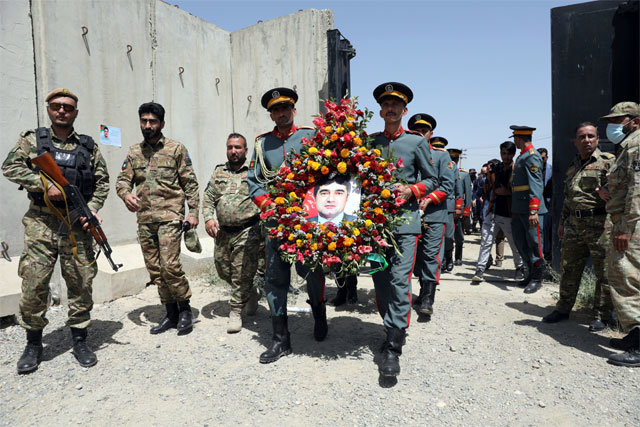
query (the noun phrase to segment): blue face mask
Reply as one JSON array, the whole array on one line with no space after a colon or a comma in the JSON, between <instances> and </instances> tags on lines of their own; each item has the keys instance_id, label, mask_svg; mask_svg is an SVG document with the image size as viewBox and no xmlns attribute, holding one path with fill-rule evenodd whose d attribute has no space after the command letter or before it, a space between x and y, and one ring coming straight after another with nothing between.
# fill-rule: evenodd
<instances>
[{"instance_id":1,"label":"blue face mask","mask_svg":"<svg viewBox=\"0 0 640 427\"><path fill-rule=\"evenodd\" d=\"M610 141L615 144L619 144L623 140L626 135L623 131L624 124L620 124L608 123L606 130L606 135L609 140Z\"/></svg>"}]
</instances>

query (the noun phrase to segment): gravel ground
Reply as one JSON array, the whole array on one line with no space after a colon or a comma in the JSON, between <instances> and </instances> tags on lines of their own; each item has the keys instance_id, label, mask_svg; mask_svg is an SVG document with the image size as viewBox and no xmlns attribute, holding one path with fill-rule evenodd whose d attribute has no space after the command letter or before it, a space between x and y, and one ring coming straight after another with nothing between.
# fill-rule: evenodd
<instances>
[{"instance_id":1,"label":"gravel ground","mask_svg":"<svg viewBox=\"0 0 640 427\"><path fill-rule=\"evenodd\" d=\"M89 340L100 361L94 368L80 368L71 353L70 333L64 326L66 308L54 307L49 311L50 324L45 331L44 360L35 374L17 376L15 364L25 345L24 331L18 325L0 328L0 425L61 425L73 424L118 425L308 424L319 425L447 424L464 425L640 425L640 369L615 367L606 363L608 337L622 335L609 330L596 334L588 332L588 312L574 312L570 321L554 325L541 324L540 318L551 310L558 287L549 283L537 294L526 295L512 283L512 261L508 260L501 269L492 268L481 286L470 286L479 236L468 236L464 265L443 276L436 298L435 313L431 321L419 321L414 312L401 362L402 373L395 384L381 382L378 375L379 347L385 336L377 311L371 279L362 275L359 280L359 305L328 310L329 336L319 344L312 339L313 320L310 313L290 313L290 324L294 354L273 364L260 365L257 358L270 341L271 331L268 309L264 298L256 316L248 319L241 334L226 335L228 290L222 286L210 286L204 277L191 278L193 290L192 306L199 320L191 334L179 337L172 331L153 337L147 330L164 315L153 286L138 295L95 306ZM291 297L290 305L307 307L303 293ZM326 293L331 299L336 288L329 286Z\"/></svg>"}]
</instances>

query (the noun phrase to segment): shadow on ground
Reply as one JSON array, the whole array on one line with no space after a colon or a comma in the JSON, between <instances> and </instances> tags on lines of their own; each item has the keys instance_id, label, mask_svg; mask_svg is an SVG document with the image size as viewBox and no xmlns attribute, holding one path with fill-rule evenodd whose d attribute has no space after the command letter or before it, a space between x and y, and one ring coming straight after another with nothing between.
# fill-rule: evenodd
<instances>
[{"instance_id":1,"label":"shadow on ground","mask_svg":"<svg viewBox=\"0 0 640 427\"><path fill-rule=\"evenodd\" d=\"M606 358L611 354L611 351L604 348L608 345L608 338L589 331L586 322L582 320L584 313L573 314L569 320L553 324L544 323L541 321L542 317L551 312L554 307L550 306L546 307L542 307L535 304L515 302L507 302L506 306L519 311L527 315L536 317L536 319L526 319L518 320L514 322L517 325L536 328L541 333L547 335L563 345L572 347L583 352L599 357Z\"/></svg>"},{"instance_id":2,"label":"shadow on ground","mask_svg":"<svg viewBox=\"0 0 640 427\"><path fill-rule=\"evenodd\" d=\"M126 345L130 344L117 341L113 337L123 326L122 322L115 321L93 320L88 330L87 343L92 350L98 351L109 344ZM49 361L68 351L72 348L71 330L67 327L61 327L43 336L44 349L43 354L43 360Z\"/></svg>"},{"instance_id":3,"label":"shadow on ground","mask_svg":"<svg viewBox=\"0 0 640 427\"><path fill-rule=\"evenodd\" d=\"M138 308L128 313L127 316L132 322L138 326L148 326L150 327L160 322L164 317L166 313L166 309L163 305L158 304L154 305L149 305ZM194 318L197 318L199 314L199 310L193 307L191 307Z\"/></svg>"}]
</instances>

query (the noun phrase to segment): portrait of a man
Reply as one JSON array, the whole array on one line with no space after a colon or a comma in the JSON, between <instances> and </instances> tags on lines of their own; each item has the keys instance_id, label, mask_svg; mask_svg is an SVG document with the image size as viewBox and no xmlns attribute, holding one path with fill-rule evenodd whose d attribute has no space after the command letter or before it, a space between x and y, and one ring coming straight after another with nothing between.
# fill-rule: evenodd
<instances>
[{"instance_id":1,"label":"portrait of a man","mask_svg":"<svg viewBox=\"0 0 640 427\"><path fill-rule=\"evenodd\" d=\"M348 214L345 210L352 190L351 178L339 175L321 181L314 187L313 192L317 214L318 215L309 217L309 221L316 221L321 224L327 222L331 222L338 225L345 221L352 221L357 218L353 215Z\"/></svg>"}]
</instances>

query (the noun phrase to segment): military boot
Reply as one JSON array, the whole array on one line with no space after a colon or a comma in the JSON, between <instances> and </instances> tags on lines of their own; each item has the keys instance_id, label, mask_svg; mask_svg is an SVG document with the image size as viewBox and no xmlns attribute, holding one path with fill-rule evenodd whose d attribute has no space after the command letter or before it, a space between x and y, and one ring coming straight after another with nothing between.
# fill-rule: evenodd
<instances>
[{"instance_id":1,"label":"military boot","mask_svg":"<svg viewBox=\"0 0 640 427\"><path fill-rule=\"evenodd\" d=\"M387 339L384 346L383 353L383 359L379 367L379 372L382 377L396 377L400 372L399 356L402 354L402 348L405 337L405 332L403 329L393 328L387 328Z\"/></svg>"},{"instance_id":2,"label":"military boot","mask_svg":"<svg viewBox=\"0 0 640 427\"><path fill-rule=\"evenodd\" d=\"M610 355L608 359L609 363L619 366L636 367L640 367L640 327L635 327L630 331L628 340L629 348L623 353Z\"/></svg>"},{"instance_id":3,"label":"military boot","mask_svg":"<svg viewBox=\"0 0 640 427\"><path fill-rule=\"evenodd\" d=\"M273 335L272 339L273 339L271 346L264 352L260 356L259 362L265 364L274 362L283 356L291 354L290 335L288 329L288 318L285 314L284 316L272 316Z\"/></svg>"},{"instance_id":4,"label":"military boot","mask_svg":"<svg viewBox=\"0 0 640 427\"><path fill-rule=\"evenodd\" d=\"M537 292L542 286L543 267L541 265L537 266L533 266L531 274L531 280L524 289L524 293L528 294Z\"/></svg>"},{"instance_id":5,"label":"military boot","mask_svg":"<svg viewBox=\"0 0 640 427\"><path fill-rule=\"evenodd\" d=\"M530 267L526 269L526 275L523 277L525 278L521 280L516 284L520 287L524 288L531 282L532 276L532 267Z\"/></svg>"},{"instance_id":6,"label":"military boot","mask_svg":"<svg viewBox=\"0 0 640 427\"><path fill-rule=\"evenodd\" d=\"M453 260L453 250L448 250L450 251L446 251L445 259L446 265L446 270L447 272L451 272L452 271L454 267Z\"/></svg>"},{"instance_id":7,"label":"military boot","mask_svg":"<svg viewBox=\"0 0 640 427\"><path fill-rule=\"evenodd\" d=\"M419 310L421 314L429 315L433 315L433 306L435 295L437 282L427 281L425 287L425 294L422 300Z\"/></svg>"},{"instance_id":8,"label":"military boot","mask_svg":"<svg viewBox=\"0 0 640 427\"><path fill-rule=\"evenodd\" d=\"M242 307L232 307L230 311L229 316L227 322L227 333L231 334L232 333L236 333L241 331L242 327Z\"/></svg>"},{"instance_id":9,"label":"military boot","mask_svg":"<svg viewBox=\"0 0 640 427\"><path fill-rule=\"evenodd\" d=\"M463 249L461 245L456 245L455 250L455 258L454 265L457 266L461 266L462 264L462 255Z\"/></svg>"},{"instance_id":10,"label":"military boot","mask_svg":"<svg viewBox=\"0 0 640 427\"><path fill-rule=\"evenodd\" d=\"M347 299L347 285L343 283L341 284L339 280L338 284L336 296L330 301L331 304L336 307L340 306L346 303Z\"/></svg>"},{"instance_id":11,"label":"military boot","mask_svg":"<svg viewBox=\"0 0 640 427\"><path fill-rule=\"evenodd\" d=\"M610 347L614 348L619 350L626 351L633 348L633 338L632 334L633 330L623 338L611 338L609 342Z\"/></svg>"},{"instance_id":12,"label":"military boot","mask_svg":"<svg viewBox=\"0 0 640 427\"><path fill-rule=\"evenodd\" d=\"M322 341L325 339L328 332L328 328L326 314L326 305L324 301L322 301L316 305L312 304L310 300L306 300L311 306L313 314L314 320L314 333L313 333L315 341Z\"/></svg>"},{"instance_id":13,"label":"military boot","mask_svg":"<svg viewBox=\"0 0 640 427\"><path fill-rule=\"evenodd\" d=\"M419 294L415 299L413 302L413 306L418 307L420 307L421 304L425 294L426 288L425 283L421 280L419 281L420 285L420 290Z\"/></svg>"},{"instance_id":14,"label":"military boot","mask_svg":"<svg viewBox=\"0 0 640 427\"><path fill-rule=\"evenodd\" d=\"M347 301L351 304L355 304L358 302L357 287L357 275L348 276L346 280L347 294Z\"/></svg>"},{"instance_id":15,"label":"military boot","mask_svg":"<svg viewBox=\"0 0 640 427\"><path fill-rule=\"evenodd\" d=\"M165 317L161 320L159 324L154 326L150 330L150 334L159 334L173 328L177 328L178 318L178 312L177 303L173 302L165 305L166 313Z\"/></svg>"},{"instance_id":16,"label":"military boot","mask_svg":"<svg viewBox=\"0 0 640 427\"><path fill-rule=\"evenodd\" d=\"M17 372L20 374L26 374L37 370L41 361L43 349L42 340L42 330L26 330L27 340L27 344L22 355L17 363Z\"/></svg>"},{"instance_id":17,"label":"military boot","mask_svg":"<svg viewBox=\"0 0 640 427\"><path fill-rule=\"evenodd\" d=\"M187 334L191 332L193 328L193 317L189 301L182 301L177 303L178 315L178 320L177 325L178 335L183 335Z\"/></svg>"},{"instance_id":18,"label":"military boot","mask_svg":"<svg viewBox=\"0 0 640 427\"><path fill-rule=\"evenodd\" d=\"M72 326L71 331L73 343L73 348L72 353L82 367L90 367L97 364L98 360L95 354L88 346L86 342L87 332L87 328L73 328Z\"/></svg>"}]
</instances>

